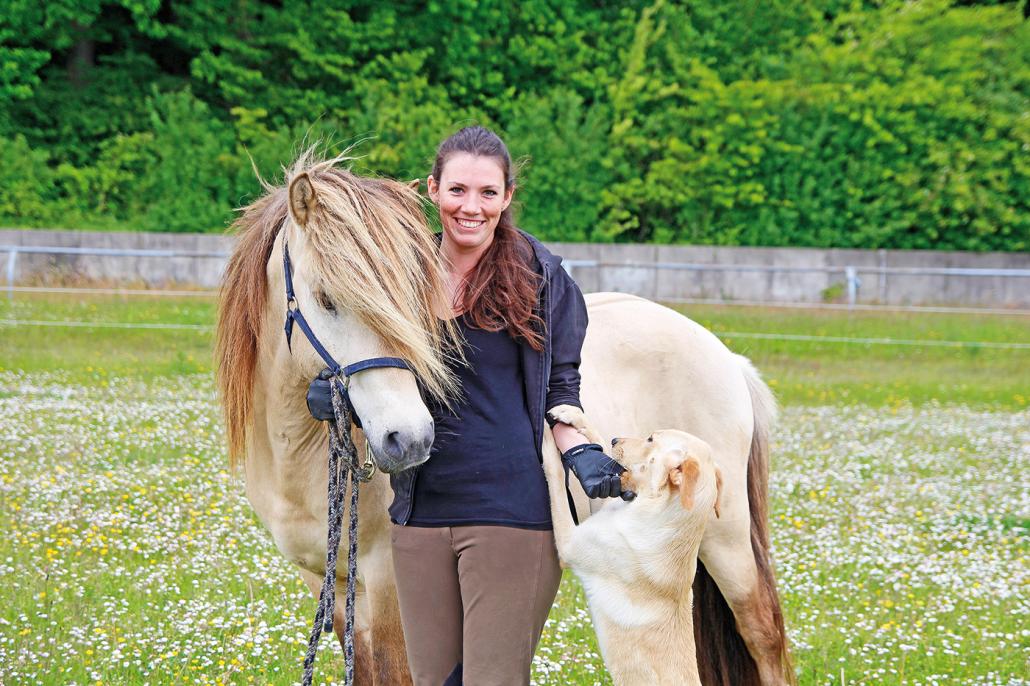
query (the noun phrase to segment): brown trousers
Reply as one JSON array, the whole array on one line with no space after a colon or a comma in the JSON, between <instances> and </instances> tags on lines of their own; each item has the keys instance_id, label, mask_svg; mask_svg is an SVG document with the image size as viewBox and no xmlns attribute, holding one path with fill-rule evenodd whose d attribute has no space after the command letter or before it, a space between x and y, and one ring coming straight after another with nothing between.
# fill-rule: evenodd
<instances>
[{"instance_id":1,"label":"brown trousers","mask_svg":"<svg viewBox=\"0 0 1030 686\"><path fill-rule=\"evenodd\" d=\"M402 624L414 686L439 686L463 683L467 686L525 686L529 684L532 658L562 576L551 531L537 531L498 526L463 526L432 528L393 525L391 538Z\"/></svg>"}]
</instances>

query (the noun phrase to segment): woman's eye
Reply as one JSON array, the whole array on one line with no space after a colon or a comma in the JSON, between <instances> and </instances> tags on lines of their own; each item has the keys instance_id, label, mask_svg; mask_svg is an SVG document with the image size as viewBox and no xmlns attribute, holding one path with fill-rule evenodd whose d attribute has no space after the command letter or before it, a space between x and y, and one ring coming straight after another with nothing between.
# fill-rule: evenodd
<instances>
[{"instance_id":1,"label":"woman's eye","mask_svg":"<svg viewBox=\"0 0 1030 686\"><path fill-rule=\"evenodd\" d=\"M450 189L450 193L456 195L461 193L463 189L455 187Z\"/></svg>"},{"instance_id":2,"label":"woman's eye","mask_svg":"<svg viewBox=\"0 0 1030 686\"><path fill-rule=\"evenodd\" d=\"M486 190L488 191L484 191L484 195L489 197L493 197L497 195L496 191L490 190Z\"/></svg>"}]
</instances>

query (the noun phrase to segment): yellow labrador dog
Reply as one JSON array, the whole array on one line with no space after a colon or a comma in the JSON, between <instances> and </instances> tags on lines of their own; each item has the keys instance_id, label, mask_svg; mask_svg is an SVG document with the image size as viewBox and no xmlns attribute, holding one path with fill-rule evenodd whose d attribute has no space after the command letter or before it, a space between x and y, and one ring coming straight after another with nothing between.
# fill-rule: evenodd
<instances>
[{"instance_id":1,"label":"yellow labrador dog","mask_svg":"<svg viewBox=\"0 0 1030 686\"><path fill-rule=\"evenodd\" d=\"M706 442L684 431L662 430L644 439L618 438L612 441L612 457L625 467L622 487L638 494L630 503L614 499L578 527L573 522L565 490L565 473L552 438L545 438L544 467L548 483L556 548L563 565L571 567L583 584L606 666L617 686L680 686L700 684L695 652L692 606L692 587L700 543L709 515L719 516L721 476ZM554 419L575 427L590 441L601 444L600 437L588 427L580 409L561 405L550 412Z\"/></svg>"}]
</instances>

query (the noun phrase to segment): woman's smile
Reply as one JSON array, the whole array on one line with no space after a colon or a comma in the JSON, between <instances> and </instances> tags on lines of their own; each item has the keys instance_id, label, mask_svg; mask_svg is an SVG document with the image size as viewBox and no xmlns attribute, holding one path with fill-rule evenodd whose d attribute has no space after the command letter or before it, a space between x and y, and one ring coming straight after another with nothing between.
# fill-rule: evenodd
<instances>
[{"instance_id":1,"label":"woman's smile","mask_svg":"<svg viewBox=\"0 0 1030 686\"><path fill-rule=\"evenodd\" d=\"M475 219L456 217L455 220L460 226L466 229L474 230L479 228L487 221L484 219Z\"/></svg>"}]
</instances>

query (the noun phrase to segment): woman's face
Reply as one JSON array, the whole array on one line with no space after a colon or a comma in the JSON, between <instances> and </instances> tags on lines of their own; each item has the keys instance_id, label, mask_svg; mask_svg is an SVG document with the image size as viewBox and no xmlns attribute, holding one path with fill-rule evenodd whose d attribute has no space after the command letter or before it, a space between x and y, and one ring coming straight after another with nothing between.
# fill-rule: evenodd
<instances>
[{"instance_id":1,"label":"woman's face","mask_svg":"<svg viewBox=\"0 0 1030 686\"><path fill-rule=\"evenodd\" d=\"M441 178L428 177L428 187L430 196L439 209L445 243L461 252L473 252L485 250L491 244L501 213L510 205L513 189L505 189L503 169L498 161L490 157L477 156L467 153L455 153L448 158L441 171Z\"/></svg>"}]
</instances>

